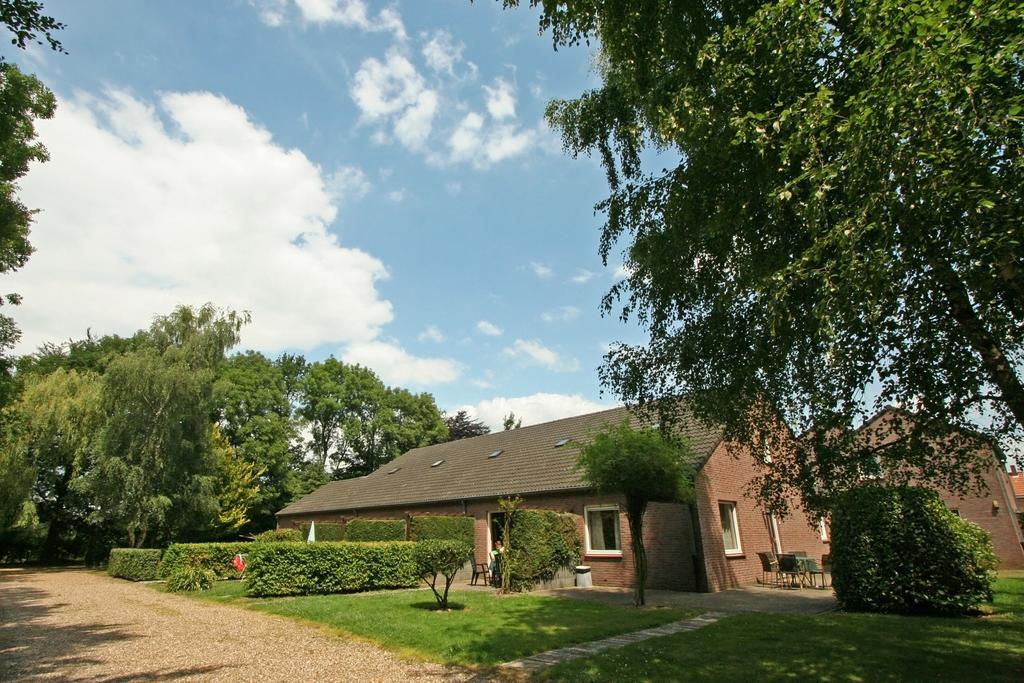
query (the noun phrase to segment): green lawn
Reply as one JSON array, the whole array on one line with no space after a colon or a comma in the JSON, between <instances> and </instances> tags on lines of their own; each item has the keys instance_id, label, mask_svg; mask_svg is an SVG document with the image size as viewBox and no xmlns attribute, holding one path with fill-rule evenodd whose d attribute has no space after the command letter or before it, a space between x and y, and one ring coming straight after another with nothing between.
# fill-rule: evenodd
<instances>
[{"instance_id":1,"label":"green lawn","mask_svg":"<svg viewBox=\"0 0 1024 683\"><path fill-rule=\"evenodd\" d=\"M548 669L539 677L546 681L721 681L744 680L771 681L1024 681L1024 572L1007 573L997 582L994 614L984 617L955 619L836 613L808 617L755 614L734 616L697 631L661 638Z\"/></svg>"},{"instance_id":2,"label":"green lawn","mask_svg":"<svg viewBox=\"0 0 1024 683\"><path fill-rule=\"evenodd\" d=\"M359 594L266 599L244 598L242 582L218 582L211 590L196 594L199 598L228 603L317 623L371 640L387 648L438 662L466 665L491 665L556 648L662 624L696 615L694 610L614 607L591 602L528 595L499 596L486 591L453 591L451 598L453 609L445 614L434 611L435 601L429 590L400 591Z\"/></svg>"}]
</instances>

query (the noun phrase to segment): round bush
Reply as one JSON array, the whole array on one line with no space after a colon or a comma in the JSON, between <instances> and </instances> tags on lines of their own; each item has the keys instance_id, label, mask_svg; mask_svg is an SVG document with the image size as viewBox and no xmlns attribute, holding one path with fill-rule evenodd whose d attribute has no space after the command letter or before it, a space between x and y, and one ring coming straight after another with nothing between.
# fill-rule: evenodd
<instances>
[{"instance_id":1,"label":"round bush","mask_svg":"<svg viewBox=\"0 0 1024 683\"><path fill-rule=\"evenodd\" d=\"M977 526L961 519L946 507L936 492L919 487L896 487L881 485L866 485L849 491L838 498L832 509L832 581L840 605L847 610L912 614L963 614L992 599L992 584L997 563L989 535Z\"/></svg>"},{"instance_id":2,"label":"round bush","mask_svg":"<svg viewBox=\"0 0 1024 683\"><path fill-rule=\"evenodd\" d=\"M176 569L167 579L167 589L172 592L188 592L205 590L210 588L216 579L215 572L205 567L197 565L185 565Z\"/></svg>"}]
</instances>

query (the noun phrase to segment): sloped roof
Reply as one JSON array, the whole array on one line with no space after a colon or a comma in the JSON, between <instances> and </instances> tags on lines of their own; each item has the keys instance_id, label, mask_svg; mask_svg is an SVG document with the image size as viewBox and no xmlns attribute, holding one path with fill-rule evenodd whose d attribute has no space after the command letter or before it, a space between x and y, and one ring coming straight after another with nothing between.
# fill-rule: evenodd
<instances>
[{"instance_id":1,"label":"sloped roof","mask_svg":"<svg viewBox=\"0 0 1024 683\"><path fill-rule=\"evenodd\" d=\"M1014 496L1020 498L1024 498L1024 472L1010 473L1009 476L1013 488Z\"/></svg>"},{"instance_id":2,"label":"sloped roof","mask_svg":"<svg viewBox=\"0 0 1024 683\"><path fill-rule=\"evenodd\" d=\"M619 422L628 417L633 426L641 426L641 419L623 407L411 450L365 477L330 482L281 510L278 515L288 515L342 511L583 489L587 488L575 466L578 453L575 449L555 446L562 439L585 441L592 432L606 425ZM707 427L684 414L678 420L678 431L689 439L701 464L709 457L722 438L721 430ZM500 456L487 457L500 449Z\"/></svg>"}]
</instances>

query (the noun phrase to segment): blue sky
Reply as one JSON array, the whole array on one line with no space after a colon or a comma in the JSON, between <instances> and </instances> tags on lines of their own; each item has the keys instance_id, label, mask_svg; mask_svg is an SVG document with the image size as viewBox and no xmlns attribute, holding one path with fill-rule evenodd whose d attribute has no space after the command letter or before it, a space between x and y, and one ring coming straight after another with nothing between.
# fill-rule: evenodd
<instances>
[{"instance_id":1,"label":"blue sky","mask_svg":"<svg viewBox=\"0 0 1024 683\"><path fill-rule=\"evenodd\" d=\"M24 332L21 353L42 343L95 333L129 333L179 303L216 303L253 312L243 344L270 354L292 349L314 360L330 355L371 366L389 383L432 392L445 410L468 406L492 425L511 408L531 423L591 410L617 400L600 394L595 369L608 342L642 340L639 329L599 315L600 298L617 276L618 262L603 267L597 254L600 220L591 207L606 194L605 177L594 160L568 158L542 118L545 103L553 97L571 97L596 84L589 48L553 50L549 36L537 36L537 15L530 10L504 11L495 2L459 0L377 3L358 0L248 0L157 2L48 0L46 11L68 25L60 37L69 55L2 47L2 55L38 75L59 96L59 114L39 129L53 159L32 169L21 185L27 204L42 209L32 234L37 253L6 285L26 298L16 316Z\"/></svg>"}]
</instances>

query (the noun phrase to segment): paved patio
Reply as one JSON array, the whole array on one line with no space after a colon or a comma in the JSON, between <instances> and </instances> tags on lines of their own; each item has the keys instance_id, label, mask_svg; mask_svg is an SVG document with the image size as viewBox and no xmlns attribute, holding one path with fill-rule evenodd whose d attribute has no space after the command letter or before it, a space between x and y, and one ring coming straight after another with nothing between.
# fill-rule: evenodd
<instances>
[{"instance_id":1,"label":"paved patio","mask_svg":"<svg viewBox=\"0 0 1024 683\"><path fill-rule=\"evenodd\" d=\"M836 607L835 595L831 589L793 589L750 586L713 593L699 593L653 590L646 590L647 605L687 608L708 612L734 613L739 612L758 612L782 614L815 614L828 611ZM576 599L601 601L609 604L626 605L632 604L633 590L628 588L595 587L586 589L574 588L553 589L536 593Z\"/></svg>"}]
</instances>

